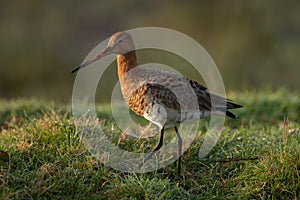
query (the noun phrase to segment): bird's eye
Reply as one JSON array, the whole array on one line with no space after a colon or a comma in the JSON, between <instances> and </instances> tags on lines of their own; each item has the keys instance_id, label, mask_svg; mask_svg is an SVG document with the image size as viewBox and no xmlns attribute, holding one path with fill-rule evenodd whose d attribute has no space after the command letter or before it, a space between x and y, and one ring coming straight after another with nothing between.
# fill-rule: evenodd
<instances>
[{"instance_id":1,"label":"bird's eye","mask_svg":"<svg viewBox=\"0 0 300 200\"><path fill-rule=\"evenodd\" d=\"M119 41L118 39L118 43L122 43L123 41L121 38Z\"/></svg>"}]
</instances>

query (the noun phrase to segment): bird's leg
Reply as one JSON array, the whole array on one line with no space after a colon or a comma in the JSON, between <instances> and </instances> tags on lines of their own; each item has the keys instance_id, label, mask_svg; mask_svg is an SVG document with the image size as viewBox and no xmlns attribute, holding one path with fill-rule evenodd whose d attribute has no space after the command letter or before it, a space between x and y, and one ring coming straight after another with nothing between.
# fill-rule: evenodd
<instances>
[{"instance_id":1,"label":"bird's leg","mask_svg":"<svg viewBox=\"0 0 300 200\"><path fill-rule=\"evenodd\" d=\"M178 155L177 164L177 178L180 178L181 165L181 161L182 145L182 139L180 135L177 127L175 125L174 127L178 140L178 153L177 157Z\"/></svg>"},{"instance_id":2,"label":"bird's leg","mask_svg":"<svg viewBox=\"0 0 300 200\"><path fill-rule=\"evenodd\" d=\"M156 153L156 151L157 151L162 147L163 143L164 131L164 126L161 130L160 134L160 138L159 141L153 151L149 154L147 156L144 160L144 162L139 165L139 167L140 169L143 165L148 160L152 157L152 155Z\"/></svg>"}]
</instances>

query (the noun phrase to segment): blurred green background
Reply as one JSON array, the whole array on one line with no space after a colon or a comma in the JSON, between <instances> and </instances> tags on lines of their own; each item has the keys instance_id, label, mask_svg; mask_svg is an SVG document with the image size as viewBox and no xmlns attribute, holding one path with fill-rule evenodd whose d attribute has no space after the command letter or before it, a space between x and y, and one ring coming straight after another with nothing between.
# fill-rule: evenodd
<instances>
[{"instance_id":1,"label":"blurred green background","mask_svg":"<svg viewBox=\"0 0 300 200\"><path fill-rule=\"evenodd\" d=\"M0 58L1 62L0 85L0 98L34 97L52 99L58 101L69 102L71 99L73 83L76 75L69 74L71 70L83 61L87 54L99 43L116 31L147 26L155 26L173 29L189 35L203 45L215 61L222 75L227 90L256 90L262 87L272 89L284 87L289 89L299 91L300 59L300 1L262 1L258 0L248 1L150 1L130 0L118 1L114 0L106 1L78 1L72 0L56 1L25 0L27 1L0 1ZM105 100L117 78L115 65L108 69L105 83L111 82L100 95ZM148 55L142 62L159 62L153 53L153 59ZM171 65L178 63L174 57L174 61L166 62ZM148 53L144 52L138 56L142 57Z\"/></svg>"}]
</instances>

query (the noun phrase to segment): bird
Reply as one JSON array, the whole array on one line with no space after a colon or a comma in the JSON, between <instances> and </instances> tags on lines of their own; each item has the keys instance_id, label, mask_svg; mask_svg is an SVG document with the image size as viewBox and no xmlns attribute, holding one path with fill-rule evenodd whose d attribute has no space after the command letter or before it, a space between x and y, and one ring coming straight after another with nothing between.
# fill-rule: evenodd
<instances>
[{"instance_id":1,"label":"bird","mask_svg":"<svg viewBox=\"0 0 300 200\"><path fill-rule=\"evenodd\" d=\"M113 34L108 41L106 48L72 70L71 73L74 73L108 55L113 54L117 55L118 76L120 83L122 95L127 104L132 111L159 127L160 131L158 142L153 150L145 157L143 162L138 166L141 167L163 146L164 130L170 128L174 129L177 137L178 148L177 153L177 177L180 177L181 167L182 139L177 127L182 123L196 120L213 115L219 115L226 116L233 119L237 119L236 115L228 110L232 109L241 108L244 106L234 103L232 100L210 93L206 87L197 82L177 73L146 67L140 67L137 62L136 50L132 36L128 33L124 31Z\"/></svg>"}]
</instances>

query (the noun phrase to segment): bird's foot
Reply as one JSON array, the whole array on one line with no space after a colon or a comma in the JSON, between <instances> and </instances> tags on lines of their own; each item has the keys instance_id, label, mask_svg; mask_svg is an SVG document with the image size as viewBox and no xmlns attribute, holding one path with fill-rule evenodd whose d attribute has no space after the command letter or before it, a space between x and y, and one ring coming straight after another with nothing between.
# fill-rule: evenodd
<instances>
[{"instance_id":1,"label":"bird's foot","mask_svg":"<svg viewBox=\"0 0 300 200\"><path fill-rule=\"evenodd\" d=\"M178 174L174 175L173 173L170 173L168 176L170 180L171 181L176 183L179 184L182 179L182 176Z\"/></svg>"},{"instance_id":2,"label":"bird's foot","mask_svg":"<svg viewBox=\"0 0 300 200\"><path fill-rule=\"evenodd\" d=\"M180 183L180 182L182 179L182 177L181 176L177 174L175 178L174 179L175 182Z\"/></svg>"}]
</instances>

